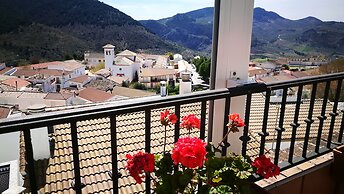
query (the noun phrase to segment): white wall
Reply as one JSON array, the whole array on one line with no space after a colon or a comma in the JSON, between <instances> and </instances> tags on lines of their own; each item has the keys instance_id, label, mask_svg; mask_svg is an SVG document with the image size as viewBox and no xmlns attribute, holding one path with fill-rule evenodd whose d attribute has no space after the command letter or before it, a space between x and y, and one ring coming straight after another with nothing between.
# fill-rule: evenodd
<instances>
[{"instance_id":1,"label":"white wall","mask_svg":"<svg viewBox=\"0 0 344 194\"><path fill-rule=\"evenodd\" d=\"M15 132L13 133L1 134L0 137L0 163L5 162L7 162L13 160L19 160L19 146L20 136L20 132ZM9 118L13 118L20 117L21 115L21 113L19 114L10 115Z\"/></svg>"},{"instance_id":2,"label":"white wall","mask_svg":"<svg viewBox=\"0 0 344 194\"><path fill-rule=\"evenodd\" d=\"M134 76L134 70L133 65L127 66L119 66L115 65L114 67L113 65L112 71L112 75L117 76L120 74L124 74L125 77L128 77L130 82L133 80Z\"/></svg>"},{"instance_id":3,"label":"white wall","mask_svg":"<svg viewBox=\"0 0 344 194\"><path fill-rule=\"evenodd\" d=\"M34 98L35 97L29 98L25 98L21 97L17 98L14 96L9 96L1 95L0 93L0 104L6 104L13 105L18 104L19 106L19 110L24 110L31 106L35 104L43 104L47 106L47 107L64 106L68 104L67 100L53 100L41 98L40 97Z\"/></svg>"}]
</instances>

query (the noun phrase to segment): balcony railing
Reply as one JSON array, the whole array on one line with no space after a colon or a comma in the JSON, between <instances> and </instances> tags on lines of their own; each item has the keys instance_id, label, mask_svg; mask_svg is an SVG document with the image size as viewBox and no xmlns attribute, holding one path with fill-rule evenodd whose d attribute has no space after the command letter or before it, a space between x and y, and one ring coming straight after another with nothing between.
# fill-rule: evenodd
<instances>
[{"instance_id":1,"label":"balcony railing","mask_svg":"<svg viewBox=\"0 0 344 194\"><path fill-rule=\"evenodd\" d=\"M18 119L4 119L0 124L0 134L23 131L26 153L27 168L30 182L31 193L37 193L37 184L30 130L37 128L69 123L72 147L74 179L75 183L73 188L78 193L82 193L82 178L80 172L80 158L77 122L108 117L110 123L109 127L111 139L111 169L112 173L113 193L118 193L122 186L119 182L121 169L118 165L118 146L118 124L116 120L119 115L130 113L140 112L144 113L144 148L145 152L151 152L152 145L151 141L152 135L152 111L170 106L179 118L183 115L182 106L193 103L200 103L201 128L198 135L201 139L205 139L207 134L206 128L208 103L216 100L223 99L225 108L222 134L226 134L231 98L240 96L245 97L246 103L244 116L246 125L240 138L242 142L242 155L248 155L248 143L255 139L259 142L257 155L262 154L268 151L274 159L274 163L281 166L282 170L296 165L305 161L326 153L330 151L335 147L343 143L344 119L343 109L340 113L338 107L344 77L344 73L335 73L337 74L325 75L268 84L257 83L237 86L233 88L199 92L185 95L157 98L140 99L100 105L56 112L50 112L40 115L26 117ZM259 95L263 97L262 115L254 115L253 102L255 95ZM173 137L175 143L181 135L180 120L174 125ZM145 193L151 193L151 183L150 178L146 176L145 187ZM282 91L280 101L272 101L272 94L276 91ZM287 141L289 146L287 154L282 158L282 152L281 145ZM286 109L293 107L292 122L286 124L291 118L286 117ZM288 91L292 88L297 91L293 101L289 100ZM271 120L272 114L279 114L272 119L277 122L272 130L276 135L271 134ZM304 124L305 131L301 138L298 129ZM321 102L319 107L320 113L314 112L316 102ZM311 127L316 123L316 134L311 136ZM225 143L222 149L224 156L227 152L228 144ZM272 150L267 149L268 142L276 145ZM300 112L302 106L306 106L308 113ZM334 92L332 103L329 107L329 97ZM254 123L252 118L261 118L260 123ZM306 120L300 121L301 114L306 114ZM310 96L305 99L305 91L310 91ZM298 148L302 150L299 156L295 153ZM258 126L259 130L252 130L253 126ZM325 130L325 120L329 123ZM291 129L286 136L288 126ZM324 89L319 89L324 85ZM303 141L298 143L298 139ZM334 85L334 89L330 88Z\"/></svg>"}]
</instances>

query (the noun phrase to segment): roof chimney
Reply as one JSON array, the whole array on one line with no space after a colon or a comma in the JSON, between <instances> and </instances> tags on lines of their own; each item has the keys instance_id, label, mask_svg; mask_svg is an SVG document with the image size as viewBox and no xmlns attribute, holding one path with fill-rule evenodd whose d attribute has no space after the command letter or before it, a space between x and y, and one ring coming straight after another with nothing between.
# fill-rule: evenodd
<instances>
[{"instance_id":1,"label":"roof chimney","mask_svg":"<svg viewBox=\"0 0 344 194\"><path fill-rule=\"evenodd\" d=\"M190 72L181 72L181 79L179 88L179 92L180 94L184 94L191 93L192 91L192 85L191 76Z\"/></svg>"},{"instance_id":2,"label":"roof chimney","mask_svg":"<svg viewBox=\"0 0 344 194\"><path fill-rule=\"evenodd\" d=\"M167 92L166 81L160 81L160 91L161 97L163 97L167 96Z\"/></svg>"}]
</instances>

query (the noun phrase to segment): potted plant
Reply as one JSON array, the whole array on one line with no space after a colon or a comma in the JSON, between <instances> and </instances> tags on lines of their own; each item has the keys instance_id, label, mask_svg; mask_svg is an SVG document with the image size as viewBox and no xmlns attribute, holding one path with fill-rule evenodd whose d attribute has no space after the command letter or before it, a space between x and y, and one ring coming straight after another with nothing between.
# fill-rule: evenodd
<instances>
[{"instance_id":1,"label":"potted plant","mask_svg":"<svg viewBox=\"0 0 344 194\"><path fill-rule=\"evenodd\" d=\"M135 179L137 183L142 183L143 176L150 176L154 183L153 189L155 193L159 194L194 193L234 193L243 194L250 193L251 183L248 179L255 173L267 178L278 175L280 168L272 163L271 160L264 155L258 157L252 162L249 157L244 157L230 152L227 156L219 157L216 156L216 152L220 152L220 146L230 133L238 132L240 127L246 126L238 114L233 114L229 115L228 132L220 143L216 146L210 143L208 144L201 139L190 136L192 130L200 128L200 121L195 115L191 114L182 118L181 127L189 130L189 136L181 138L174 144L174 149L170 152L165 152L166 138L166 130L170 125L175 124L178 118L168 110L160 113L160 119L161 123L165 128L165 137L163 154L159 155L155 155L148 153L139 152L133 155L127 154L128 163L126 167L130 175Z\"/></svg>"}]
</instances>

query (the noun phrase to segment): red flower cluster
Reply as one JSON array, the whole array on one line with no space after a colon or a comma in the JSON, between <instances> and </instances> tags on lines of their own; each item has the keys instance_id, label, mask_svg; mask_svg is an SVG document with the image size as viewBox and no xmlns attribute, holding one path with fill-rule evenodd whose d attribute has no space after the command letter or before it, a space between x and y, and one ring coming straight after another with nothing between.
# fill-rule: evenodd
<instances>
[{"instance_id":1,"label":"red flower cluster","mask_svg":"<svg viewBox=\"0 0 344 194\"><path fill-rule=\"evenodd\" d=\"M229 115L228 116L229 120L230 120L232 121L227 124L227 125L229 128L229 132L234 132L232 133L238 132L239 132L239 131L238 127L242 127L246 125L245 124L244 121L240 118L239 114L234 113Z\"/></svg>"},{"instance_id":2,"label":"red flower cluster","mask_svg":"<svg viewBox=\"0 0 344 194\"><path fill-rule=\"evenodd\" d=\"M182 128L186 128L186 129L190 130L194 128L196 128L200 129L200 121L194 114L190 114L182 118L182 122L180 127Z\"/></svg>"},{"instance_id":3,"label":"red flower cluster","mask_svg":"<svg viewBox=\"0 0 344 194\"><path fill-rule=\"evenodd\" d=\"M178 119L176 115L175 114L171 114L169 110L167 110L165 111L160 113L160 118L161 124L165 126L170 126L168 125L174 124L176 123Z\"/></svg>"},{"instance_id":4,"label":"red flower cluster","mask_svg":"<svg viewBox=\"0 0 344 194\"><path fill-rule=\"evenodd\" d=\"M229 115L229 119L232 120L232 125L238 127L244 127L245 125L244 121L240 118L239 114L235 113Z\"/></svg>"},{"instance_id":5,"label":"red flower cluster","mask_svg":"<svg viewBox=\"0 0 344 194\"><path fill-rule=\"evenodd\" d=\"M271 160L264 155L262 155L258 157L253 161L255 162L252 162L252 166L257 168L257 172L256 173L262 176L267 179L273 176L275 177L280 174L280 168L276 165L271 162Z\"/></svg>"},{"instance_id":6,"label":"red flower cluster","mask_svg":"<svg viewBox=\"0 0 344 194\"><path fill-rule=\"evenodd\" d=\"M155 159L153 154L147 153L139 152L133 155L133 156L129 154L125 155L128 160L127 165L126 167L129 172L130 175L135 179L138 184L142 183L142 178L144 178L144 176L140 176L140 175L142 172L143 171L147 173L149 172L153 172L155 167L154 165L155 163Z\"/></svg>"},{"instance_id":7,"label":"red flower cluster","mask_svg":"<svg viewBox=\"0 0 344 194\"><path fill-rule=\"evenodd\" d=\"M172 159L176 165L177 164L179 163L186 167L191 168L202 167L206 158L206 154L207 154L205 146L206 146L206 143L202 141L202 140L198 138L193 138L188 137L184 138L180 138L176 144L175 145L173 150L172 151Z\"/></svg>"}]
</instances>

